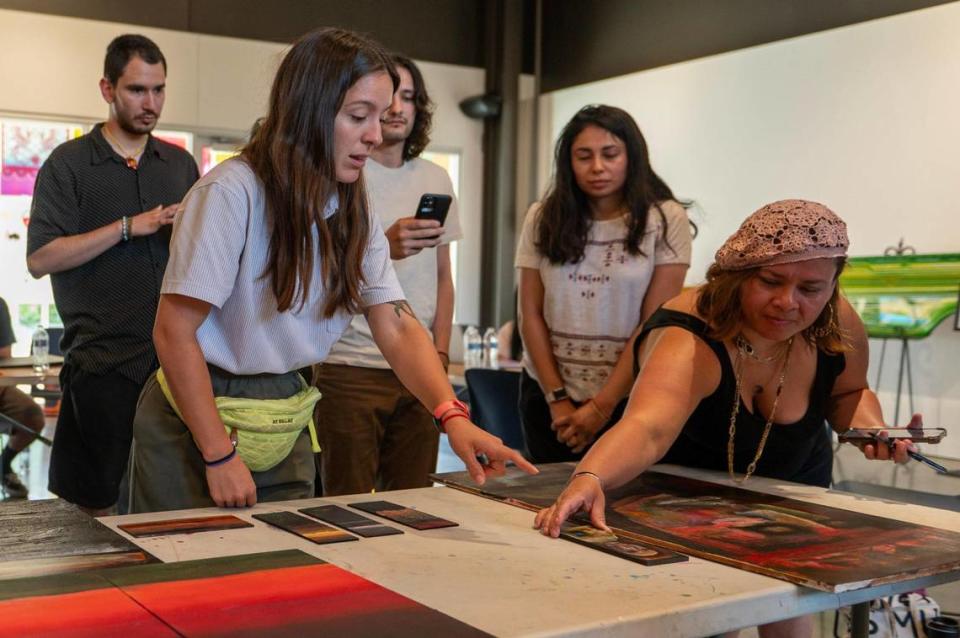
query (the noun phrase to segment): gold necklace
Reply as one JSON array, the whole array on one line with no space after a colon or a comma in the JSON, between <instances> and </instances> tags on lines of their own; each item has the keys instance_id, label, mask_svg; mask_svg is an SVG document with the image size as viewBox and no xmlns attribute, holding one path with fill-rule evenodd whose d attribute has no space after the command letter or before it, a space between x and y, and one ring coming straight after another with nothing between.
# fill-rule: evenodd
<instances>
[{"instance_id":1,"label":"gold necklace","mask_svg":"<svg viewBox=\"0 0 960 638\"><path fill-rule=\"evenodd\" d=\"M128 154L126 150L123 146L110 132L106 125L100 128L106 136L119 151L121 156L124 156L124 159L128 167L136 171L139 163L138 158L144 150L147 143L147 141L132 153Z\"/></svg>"},{"instance_id":2,"label":"gold necklace","mask_svg":"<svg viewBox=\"0 0 960 638\"><path fill-rule=\"evenodd\" d=\"M772 355L765 357L759 356L753 346L742 334L738 334L733 340L738 350L738 354L745 356L760 363L771 363L777 361L783 357L784 351L781 349ZM792 338L788 343L792 343Z\"/></svg>"},{"instance_id":3,"label":"gold necklace","mask_svg":"<svg viewBox=\"0 0 960 638\"><path fill-rule=\"evenodd\" d=\"M762 454L773 424L777 407L781 396L794 338L792 336L787 342L786 351L772 407L768 417L755 455L742 478L736 476L734 470L734 447L736 424L736 418L738 414L741 400L743 358L747 354L744 349L740 347L740 341L747 343L745 339L738 337L737 341L737 353L734 366L735 374L735 394L730 419L727 450L728 472L731 479L738 484L742 484L754 473L757 464Z\"/></svg>"}]
</instances>

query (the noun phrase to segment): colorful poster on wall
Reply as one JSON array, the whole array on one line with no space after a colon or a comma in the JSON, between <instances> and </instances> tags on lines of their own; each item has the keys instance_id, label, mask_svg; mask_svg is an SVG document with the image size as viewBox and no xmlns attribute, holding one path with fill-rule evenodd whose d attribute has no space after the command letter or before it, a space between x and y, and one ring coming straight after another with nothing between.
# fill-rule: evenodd
<instances>
[{"instance_id":1,"label":"colorful poster on wall","mask_svg":"<svg viewBox=\"0 0 960 638\"><path fill-rule=\"evenodd\" d=\"M193 154L193 134L188 132L176 131L155 130L151 133L155 137L189 152Z\"/></svg>"},{"instance_id":2,"label":"colorful poster on wall","mask_svg":"<svg viewBox=\"0 0 960 638\"><path fill-rule=\"evenodd\" d=\"M0 162L0 195L32 195L36 177L42 164L58 145L83 134L82 126L75 124L18 120L3 120L0 124L0 139L2 139L2 152Z\"/></svg>"},{"instance_id":3,"label":"colorful poster on wall","mask_svg":"<svg viewBox=\"0 0 960 638\"><path fill-rule=\"evenodd\" d=\"M237 155L238 149L218 149L211 146L203 146L201 156L201 175L204 175L217 165L228 159Z\"/></svg>"}]
</instances>

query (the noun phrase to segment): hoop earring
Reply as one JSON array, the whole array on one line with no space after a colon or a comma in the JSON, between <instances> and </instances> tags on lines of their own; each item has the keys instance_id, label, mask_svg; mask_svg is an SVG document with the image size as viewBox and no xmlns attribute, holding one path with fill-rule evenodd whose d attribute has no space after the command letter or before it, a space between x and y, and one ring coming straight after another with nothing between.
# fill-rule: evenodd
<instances>
[{"instance_id":1,"label":"hoop earring","mask_svg":"<svg viewBox=\"0 0 960 638\"><path fill-rule=\"evenodd\" d=\"M829 311L829 318L823 325L817 328L812 327L809 329L811 335L818 339L822 339L837 333L839 329L839 327L836 321L836 316L834 311L833 304L828 302L827 307Z\"/></svg>"}]
</instances>

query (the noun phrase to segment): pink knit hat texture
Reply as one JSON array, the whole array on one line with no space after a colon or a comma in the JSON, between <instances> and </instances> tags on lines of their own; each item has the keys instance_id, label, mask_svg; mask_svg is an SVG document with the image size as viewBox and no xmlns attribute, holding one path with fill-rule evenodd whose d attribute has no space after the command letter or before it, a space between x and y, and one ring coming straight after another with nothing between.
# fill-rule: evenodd
<instances>
[{"instance_id":1,"label":"pink knit hat texture","mask_svg":"<svg viewBox=\"0 0 960 638\"><path fill-rule=\"evenodd\" d=\"M774 202L764 206L749 216L735 233L727 239L715 255L716 263L724 270L736 270L816 259L845 256L849 243L845 222L832 211L821 204L804 200L793 199Z\"/></svg>"}]
</instances>

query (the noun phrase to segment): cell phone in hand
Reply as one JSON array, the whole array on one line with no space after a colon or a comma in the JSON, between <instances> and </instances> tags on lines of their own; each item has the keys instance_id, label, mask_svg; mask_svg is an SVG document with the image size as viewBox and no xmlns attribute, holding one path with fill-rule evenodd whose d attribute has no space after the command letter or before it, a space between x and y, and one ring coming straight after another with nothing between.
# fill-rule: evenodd
<instances>
[{"instance_id":1,"label":"cell phone in hand","mask_svg":"<svg viewBox=\"0 0 960 638\"><path fill-rule=\"evenodd\" d=\"M414 215L416 219L422 219L435 220L439 222L441 226L444 224L452 199L450 195L440 194L424 193L421 197Z\"/></svg>"},{"instance_id":2,"label":"cell phone in hand","mask_svg":"<svg viewBox=\"0 0 960 638\"><path fill-rule=\"evenodd\" d=\"M888 428L878 429L852 428L838 435L839 441L849 443L866 443L874 441L878 432L886 432L888 441L905 440L934 444L940 442L946 434L946 430L942 428L915 429L911 428Z\"/></svg>"}]
</instances>

